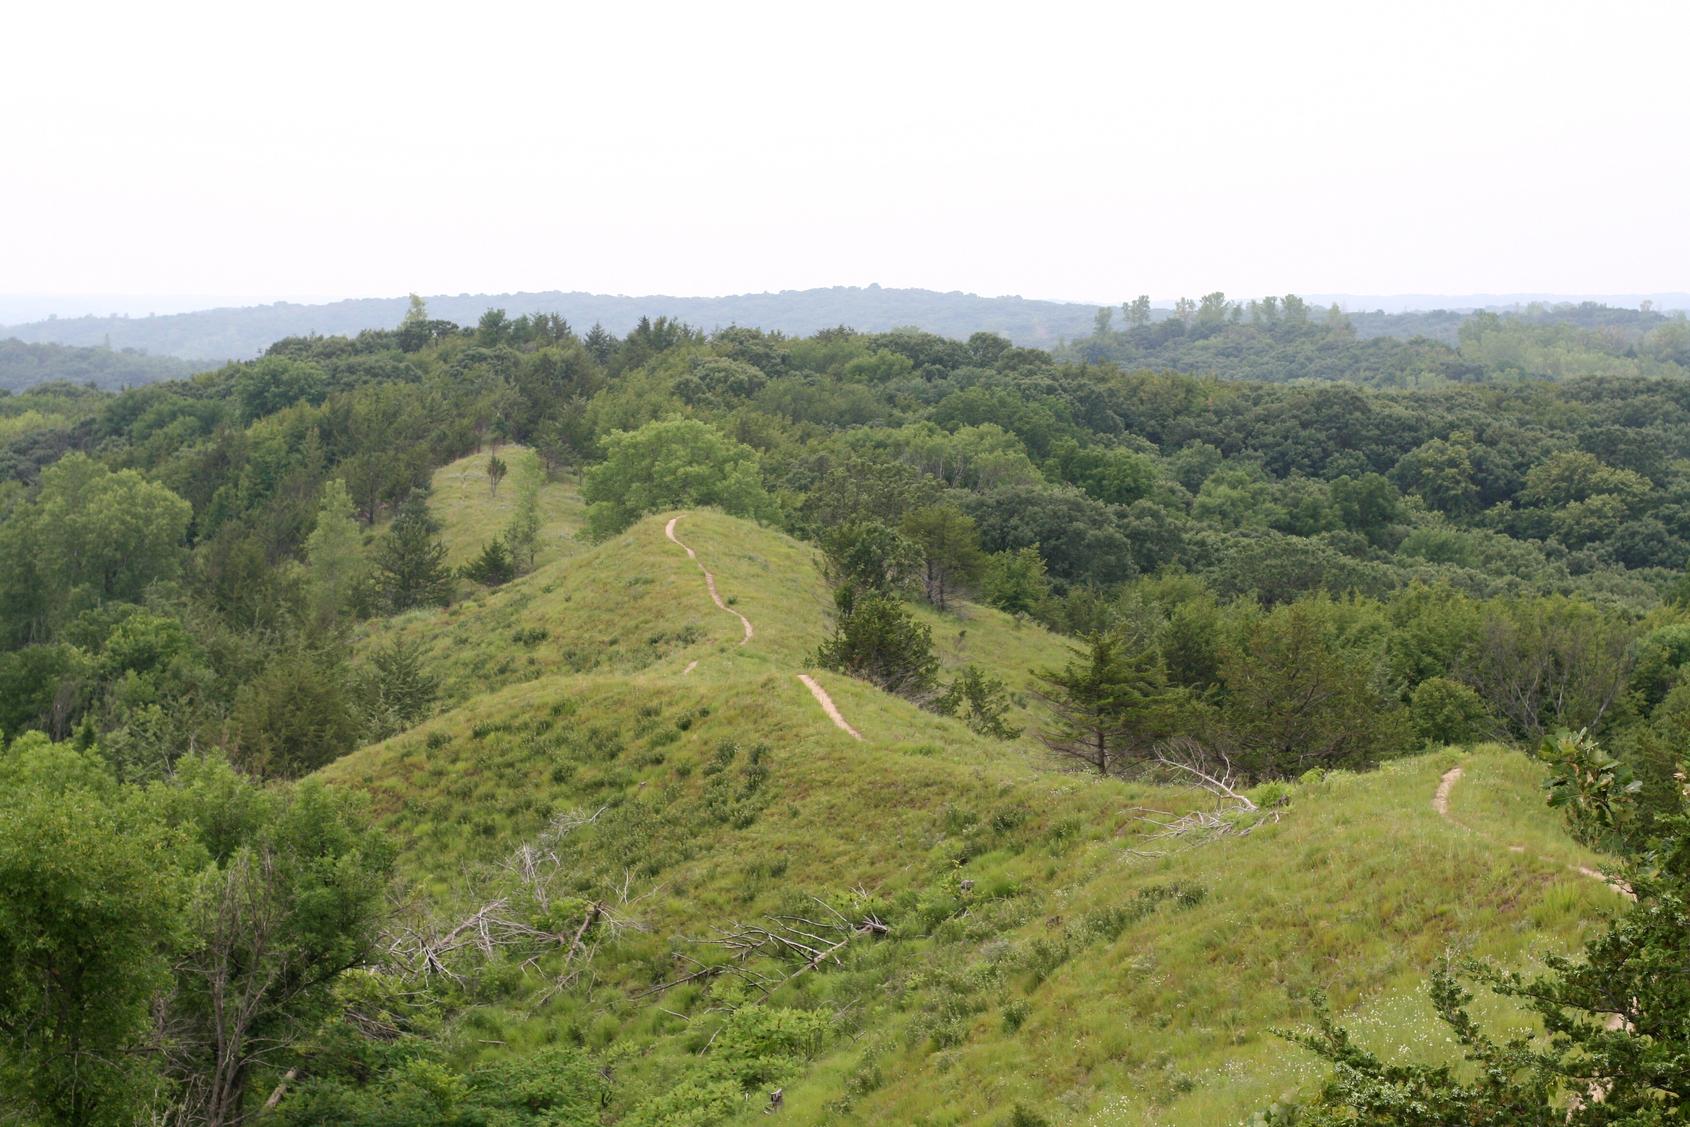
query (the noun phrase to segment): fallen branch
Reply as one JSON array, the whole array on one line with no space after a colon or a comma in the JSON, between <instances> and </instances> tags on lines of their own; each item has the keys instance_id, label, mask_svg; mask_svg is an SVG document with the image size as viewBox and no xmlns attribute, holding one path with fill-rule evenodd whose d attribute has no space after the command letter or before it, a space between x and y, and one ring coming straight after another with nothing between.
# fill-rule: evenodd
<instances>
[{"instance_id":1,"label":"fallen branch","mask_svg":"<svg viewBox=\"0 0 1690 1127\"><path fill-rule=\"evenodd\" d=\"M797 977L831 962L840 963L839 955L855 938L890 935L892 928L870 912L854 921L820 899L812 897L832 919L818 919L792 914L765 916L765 923L720 930L709 942L731 953L730 962L705 964L686 955L675 956L694 964L697 969L673 979L650 986L631 995L632 1000L648 997L688 983L731 974L766 994ZM749 964L758 957L773 959L791 968L775 977L755 970Z\"/></svg>"},{"instance_id":2,"label":"fallen branch","mask_svg":"<svg viewBox=\"0 0 1690 1127\"><path fill-rule=\"evenodd\" d=\"M1159 832L1150 835L1151 841L1195 837L1200 842L1223 836L1245 836L1261 825L1280 821L1280 810L1264 809L1240 790L1240 779L1224 749L1206 747L1192 739L1180 738L1157 745L1151 754L1155 768L1215 797L1219 801L1215 809L1195 810L1182 815L1148 808L1138 819L1156 827ZM1160 851L1150 852L1133 850L1141 856L1162 856Z\"/></svg>"}]
</instances>

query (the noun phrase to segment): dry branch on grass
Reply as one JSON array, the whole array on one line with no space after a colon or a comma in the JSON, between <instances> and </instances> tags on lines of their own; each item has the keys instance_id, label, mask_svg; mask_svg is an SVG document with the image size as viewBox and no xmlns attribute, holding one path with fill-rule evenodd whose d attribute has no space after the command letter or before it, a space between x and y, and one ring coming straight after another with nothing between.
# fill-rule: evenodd
<instances>
[{"instance_id":1,"label":"dry branch on grass","mask_svg":"<svg viewBox=\"0 0 1690 1127\"><path fill-rule=\"evenodd\" d=\"M1180 840L1197 845L1221 836L1245 836L1261 825L1280 820L1281 812L1277 807L1262 807L1241 790L1241 780L1224 748L1206 747L1194 739L1179 739L1161 743L1153 749L1149 772L1164 781L1201 790L1217 799L1213 807L1176 815L1171 812L1141 807L1140 819L1158 828L1149 840ZM1132 850L1142 856L1161 856L1166 850Z\"/></svg>"},{"instance_id":2,"label":"dry branch on grass","mask_svg":"<svg viewBox=\"0 0 1690 1127\"><path fill-rule=\"evenodd\" d=\"M590 964L601 943L628 929L645 930L627 910L653 891L632 895L633 876L625 871L623 881L598 899L587 900L559 927L542 926L534 921L549 918L559 897L554 886L568 869L556 846L570 832L593 823L606 808L589 813L573 811L559 815L535 841L521 845L499 866L508 894L486 901L448 927L430 919L404 924L397 917L386 938L388 960L407 975L463 980L452 965L458 956L472 951L487 959L500 952L520 957L523 971L537 969L544 957L562 951L562 966L538 1005L575 983Z\"/></svg>"},{"instance_id":3,"label":"dry branch on grass","mask_svg":"<svg viewBox=\"0 0 1690 1127\"><path fill-rule=\"evenodd\" d=\"M794 914L766 915L763 923L723 929L709 943L730 953L729 962L711 964L680 953L676 958L697 968L669 981L648 988L633 995L636 1000L690 982L730 973L766 994L802 974L817 969L830 961L840 964L839 954L855 939L866 936L878 937L890 934L891 927L871 912L854 921L819 899L811 897L828 915L818 919ZM757 957L769 958L781 964L786 973L765 973L749 965Z\"/></svg>"}]
</instances>

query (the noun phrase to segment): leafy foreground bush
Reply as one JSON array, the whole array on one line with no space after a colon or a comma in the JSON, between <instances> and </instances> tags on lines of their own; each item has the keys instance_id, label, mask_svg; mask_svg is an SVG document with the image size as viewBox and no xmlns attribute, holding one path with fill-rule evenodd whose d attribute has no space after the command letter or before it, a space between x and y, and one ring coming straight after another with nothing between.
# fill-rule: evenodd
<instances>
[{"instance_id":1,"label":"leafy foreground bush","mask_svg":"<svg viewBox=\"0 0 1690 1127\"><path fill-rule=\"evenodd\" d=\"M7 786L0 794L0 1090L5 1119L38 1124L235 1123L252 1110L254 1082L276 1045L295 1042L320 1023L339 975L368 959L393 856L385 839L365 826L358 799L310 781L289 787L260 787L211 757L183 757L171 779L144 788L119 785L106 771L96 746L83 750L30 733L0 755Z\"/></svg>"}]
</instances>

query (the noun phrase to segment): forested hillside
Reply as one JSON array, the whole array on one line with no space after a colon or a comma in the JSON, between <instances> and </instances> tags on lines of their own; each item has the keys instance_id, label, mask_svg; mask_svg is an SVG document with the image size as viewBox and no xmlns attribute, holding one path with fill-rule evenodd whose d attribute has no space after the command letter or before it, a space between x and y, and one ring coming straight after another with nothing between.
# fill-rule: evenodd
<instances>
[{"instance_id":1,"label":"forested hillside","mask_svg":"<svg viewBox=\"0 0 1690 1127\"><path fill-rule=\"evenodd\" d=\"M0 391L19 391L54 381L94 385L110 390L187 376L197 369L194 363L172 357L160 357L129 349L115 351L108 347L76 347L46 343L27 344L15 339L0 339Z\"/></svg>"},{"instance_id":2,"label":"forested hillside","mask_svg":"<svg viewBox=\"0 0 1690 1127\"><path fill-rule=\"evenodd\" d=\"M626 333L496 309L464 328L417 299L379 330L278 340L259 358L120 392L52 382L0 403L0 1109L28 1123L732 1124L780 1112L801 1123L1682 1123L1686 993L1653 969L1684 959L1684 749L1690 730L1690 391L1682 319L1473 317L1452 344L1359 338L1340 314L1212 297L1160 320L1132 302L1053 354L990 332L828 329L801 336L642 317ZM1453 973L1493 989L1471 1006Z\"/></svg>"},{"instance_id":3,"label":"forested hillside","mask_svg":"<svg viewBox=\"0 0 1690 1127\"><path fill-rule=\"evenodd\" d=\"M1514 312L1343 313L1335 304L1322 311L1293 294L1237 302L1216 291L1197 301L1181 299L1170 318L1161 318L1146 296L1096 314L1090 337L1073 341L1058 352L1067 359L1251 380L1336 380L1392 387L1511 378L1554 379L1602 375L1683 377L1690 369L1690 323L1683 314L1616 308L1590 303L1529 306Z\"/></svg>"}]
</instances>

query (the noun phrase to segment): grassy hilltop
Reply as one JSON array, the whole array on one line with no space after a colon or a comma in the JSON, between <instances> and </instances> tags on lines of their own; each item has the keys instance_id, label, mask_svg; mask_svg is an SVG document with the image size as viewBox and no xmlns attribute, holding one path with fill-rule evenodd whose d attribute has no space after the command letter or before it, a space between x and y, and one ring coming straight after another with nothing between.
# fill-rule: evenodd
<instances>
[{"instance_id":1,"label":"grassy hilltop","mask_svg":"<svg viewBox=\"0 0 1690 1127\"><path fill-rule=\"evenodd\" d=\"M1500 747L1440 751L1298 785L1247 833L1159 839L1157 825L1210 804L1207 795L1061 773L1036 740L1040 705L1026 692L1028 670L1062 662L1067 643L1037 626L973 604L926 616L947 665L972 661L1010 682L1022 737L1001 742L811 663L831 606L811 548L771 530L711 511L659 514L598 545L578 537L581 508L570 484L548 483L541 494L546 526L539 567L493 593L371 625L360 646L401 635L420 640L449 705L423 725L343 758L320 773L337 786L365 791L436 918L455 921L496 898L533 900L510 863L526 845L545 858L548 926L584 937L579 949L493 959L464 985L440 1029L460 1067L560 1045L602 1070L603 1114L627 1123L759 1122L777 1086L790 1123L1236 1123L1323 1070L1270 1032L1308 1017L1307 991L1322 988L1365 1039L1427 1057L1449 1051L1424 996L1424 972L1451 949L1524 965L1583 940L1619 898L1570 866L1600 864L1543 816L1537 766ZM454 562L467 558L507 519L470 457L436 472L432 505ZM821 959L759 951L736 963L730 945L794 917ZM797 676L813 675L861 739L835 727ZM1441 776L1462 765L1444 818L1431 805ZM755 634L711 603L700 564Z\"/></svg>"}]
</instances>

